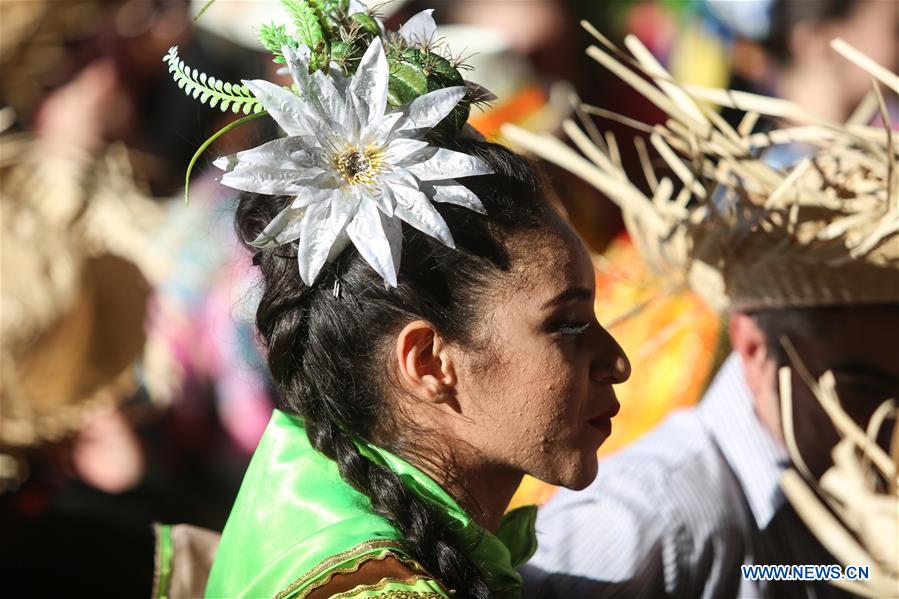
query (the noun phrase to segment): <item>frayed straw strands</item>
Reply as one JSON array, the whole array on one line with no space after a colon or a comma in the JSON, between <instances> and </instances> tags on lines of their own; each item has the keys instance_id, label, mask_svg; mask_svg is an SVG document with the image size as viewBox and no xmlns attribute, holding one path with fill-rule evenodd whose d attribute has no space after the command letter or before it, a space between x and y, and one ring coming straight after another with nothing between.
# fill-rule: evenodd
<instances>
[{"instance_id":1,"label":"frayed straw strands","mask_svg":"<svg viewBox=\"0 0 899 599\"><path fill-rule=\"evenodd\" d=\"M835 39L833 47L871 75L874 88L845 124L816 117L790 101L748 93L678 84L635 36L626 37L627 55L587 22L582 25L600 42L586 52L669 116L663 124L649 125L593 105L575 104L578 121L567 119L562 128L577 150L546 134L534 134L507 124L501 133L511 142L586 179L622 209L628 229L645 259L656 271L691 286L716 308L750 308L827 303L899 301L899 137L891 131L880 86L896 91L899 78L843 42ZM648 136L656 161L642 137L634 139L643 180L631 181L624 169L614 136L601 134L589 116L616 121ZM796 144L805 158L785 169L765 162L765 150L780 144ZM747 111L737 129L728 124L710 104ZM783 126L761 133L751 133L760 116L775 120ZM759 262L780 272L766 272L761 286L748 279ZM879 113L885 128L866 125ZM793 274L798 270L808 271L799 287ZM870 270L888 269L890 277L876 275ZM828 289L822 285L849 286L849 290ZM660 164L674 179L657 172Z\"/></svg>"},{"instance_id":2,"label":"frayed straw strands","mask_svg":"<svg viewBox=\"0 0 899 599\"><path fill-rule=\"evenodd\" d=\"M783 426L788 449L795 469L787 470L781 478L781 487L801 518L829 552L843 565L868 565L870 578L863 581L831 580L832 584L864 597L894 597L899 595L899 481L896 474L899 463L899 425L894 428L890 454L882 450L875 441L885 420L899 418L899 408L893 399L885 401L873 415L865 432L844 411L837 396L834 374L828 370L817 382L810 374L787 339L782 339L785 349L799 376L810 388L842 438L832 451L834 465L817 481L811 476L798 449L792 424L792 379L789 366L781 368L779 374Z\"/></svg>"}]
</instances>

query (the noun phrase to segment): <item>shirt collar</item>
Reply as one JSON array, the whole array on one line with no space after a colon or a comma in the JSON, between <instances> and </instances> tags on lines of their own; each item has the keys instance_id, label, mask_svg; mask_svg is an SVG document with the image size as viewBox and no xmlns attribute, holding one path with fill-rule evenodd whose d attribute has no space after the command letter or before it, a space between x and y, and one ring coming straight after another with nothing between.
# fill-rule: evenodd
<instances>
[{"instance_id":1,"label":"shirt collar","mask_svg":"<svg viewBox=\"0 0 899 599\"><path fill-rule=\"evenodd\" d=\"M787 453L765 428L755 413L751 393L745 381L745 373L738 355L733 352L726 360L697 408L700 419L715 441L738 480L760 531L765 529L778 509L784 504L785 498L779 486L779 479L787 463Z\"/></svg>"},{"instance_id":2,"label":"shirt collar","mask_svg":"<svg viewBox=\"0 0 899 599\"><path fill-rule=\"evenodd\" d=\"M537 510L536 506L527 506L512 510L503 517L497 534L492 533L481 526L465 512L443 488L427 475L401 458L379 447L357 438L356 443L363 455L389 469L400 477L406 487L436 507L445 523L459 538L473 562L480 566L488 586L495 596L519 597L522 580L516 569L533 556L537 548L535 525Z\"/></svg>"}]
</instances>

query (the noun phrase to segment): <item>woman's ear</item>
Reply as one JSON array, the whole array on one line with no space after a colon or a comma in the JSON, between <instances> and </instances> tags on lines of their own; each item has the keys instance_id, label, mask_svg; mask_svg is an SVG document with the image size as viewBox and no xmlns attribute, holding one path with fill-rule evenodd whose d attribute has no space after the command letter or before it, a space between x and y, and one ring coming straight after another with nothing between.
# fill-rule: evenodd
<instances>
[{"instance_id":1,"label":"woman's ear","mask_svg":"<svg viewBox=\"0 0 899 599\"><path fill-rule=\"evenodd\" d=\"M395 352L396 363L399 380L406 390L422 401L434 404L446 403L458 411L456 396L456 375L452 357L444 340L430 323L420 320L408 323L397 336Z\"/></svg>"}]
</instances>

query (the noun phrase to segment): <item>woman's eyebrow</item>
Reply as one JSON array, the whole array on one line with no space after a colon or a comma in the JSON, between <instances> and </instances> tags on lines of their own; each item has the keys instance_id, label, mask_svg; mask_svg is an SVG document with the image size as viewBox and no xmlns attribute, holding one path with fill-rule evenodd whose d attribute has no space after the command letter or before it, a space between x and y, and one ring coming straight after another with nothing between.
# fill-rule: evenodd
<instances>
[{"instance_id":1,"label":"woman's eyebrow","mask_svg":"<svg viewBox=\"0 0 899 599\"><path fill-rule=\"evenodd\" d=\"M590 300L592 297L592 291L584 287L571 287L560 293L542 305L540 309L545 309L572 301Z\"/></svg>"}]
</instances>

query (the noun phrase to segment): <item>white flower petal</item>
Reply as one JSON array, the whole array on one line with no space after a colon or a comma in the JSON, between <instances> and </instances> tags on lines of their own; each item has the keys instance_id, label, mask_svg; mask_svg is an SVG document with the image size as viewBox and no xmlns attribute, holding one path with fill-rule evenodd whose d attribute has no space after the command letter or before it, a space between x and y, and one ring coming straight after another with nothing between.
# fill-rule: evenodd
<instances>
[{"instance_id":1,"label":"white flower petal","mask_svg":"<svg viewBox=\"0 0 899 599\"><path fill-rule=\"evenodd\" d=\"M365 125L376 122L384 116L387 104L387 99L389 68L380 37L375 37L364 54L347 91L348 96L352 98L361 123Z\"/></svg>"},{"instance_id":2,"label":"white flower petal","mask_svg":"<svg viewBox=\"0 0 899 599\"><path fill-rule=\"evenodd\" d=\"M326 262L330 262L336 260L343 251L350 243L350 239L345 229L344 229L333 243Z\"/></svg>"},{"instance_id":3,"label":"white flower petal","mask_svg":"<svg viewBox=\"0 0 899 599\"><path fill-rule=\"evenodd\" d=\"M320 117L325 118L326 114L322 104L319 92L309 73L309 63L311 56L311 50L303 44L299 48L294 49L288 45L283 45L282 52L288 69L301 94L302 98Z\"/></svg>"},{"instance_id":4,"label":"white flower petal","mask_svg":"<svg viewBox=\"0 0 899 599\"><path fill-rule=\"evenodd\" d=\"M396 164L413 154L429 146L428 142L421 140L398 138L390 142L385 149L386 159L389 164Z\"/></svg>"},{"instance_id":5,"label":"white flower petal","mask_svg":"<svg viewBox=\"0 0 899 599\"><path fill-rule=\"evenodd\" d=\"M347 232L354 245L365 260L383 279L389 286L396 287L397 283L397 264L394 260L392 246L396 241L397 227L388 227L385 231L384 222L388 221L388 217L382 217L382 214L373 202L363 200L359 205L358 211L347 228Z\"/></svg>"},{"instance_id":6,"label":"white flower petal","mask_svg":"<svg viewBox=\"0 0 899 599\"><path fill-rule=\"evenodd\" d=\"M367 12L368 10L367 6L359 0L350 0L348 5L347 14L350 15L357 13Z\"/></svg>"},{"instance_id":7,"label":"white flower petal","mask_svg":"<svg viewBox=\"0 0 899 599\"><path fill-rule=\"evenodd\" d=\"M330 200L339 194L337 182L329 182L320 186L313 184L303 187L300 191L296 192L296 196L291 204L291 208L297 209ZM327 183L332 183L330 186Z\"/></svg>"},{"instance_id":8,"label":"white flower petal","mask_svg":"<svg viewBox=\"0 0 899 599\"><path fill-rule=\"evenodd\" d=\"M438 148L431 157L424 161L408 165L404 164L400 165L420 180L431 180L448 179L487 174L494 173L489 165L481 159L471 155L442 148Z\"/></svg>"},{"instance_id":9,"label":"white flower petal","mask_svg":"<svg viewBox=\"0 0 899 599\"><path fill-rule=\"evenodd\" d=\"M398 33L409 45L419 47L425 46L431 43L436 32L436 24L433 17L434 9L427 9L418 13L409 19L400 29Z\"/></svg>"},{"instance_id":10,"label":"white flower petal","mask_svg":"<svg viewBox=\"0 0 899 599\"><path fill-rule=\"evenodd\" d=\"M396 170L383 175L383 180L388 186L401 185L418 190L421 186L417 179L405 170Z\"/></svg>"},{"instance_id":11,"label":"white flower petal","mask_svg":"<svg viewBox=\"0 0 899 599\"><path fill-rule=\"evenodd\" d=\"M381 144L387 139L391 137L391 133L395 130L396 126L401 120L403 116L402 111L396 111L385 114L382 119L377 119L368 124L364 128L360 128L361 132L358 138L361 145Z\"/></svg>"},{"instance_id":12,"label":"white flower petal","mask_svg":"<svg viewBox=\"0 0 899 599\"><path fill-rule=\"evenodd\" d=\"M329 65L329 74L334 85L341 97L344 97L349 86L351 79L345 75L342 69L336 62L332 61Z\"/></svg>"},{"instance_id":13,"label":"white flower petal","mask_svg":"<svg viewBox=\"0 0 899 599\"><path fill-rule=\"evenodd\" d=\"M312 53L305 45L295 50L285 45L282 50L290 72L301 92L303 98L318 115L321 120L329 122L333 125L338 125L341 130L345 121L345 101L331 77L318 70L310 76L309 71L309 61Z\"/></svg>"},{"instance_id":14,"label":"white flower petal","mask_svg":"<svg viewBox=\"0 0 899 599\"><path fill-rule=\"evenodd\" d=\"M264 80L243 81L281 128L290 136L314 135L315 133L309 125L310 116L308 107L303 100L290 91Z\"/></svg>"},{"instance_id":15,"label":"white flower petal","mask_svg":"<svg viewBox=\"0 0 899 599\"><path fill-rule=\"evenodd\" d=\"M398 124L397 131L420 130L418 129L430 130L444 119L467 93L467 88L463 86L454 86L436 90L415 98L403 111L404 115L402 122Z\"/></svg>"},{"instance_id":16,"label":"white flower petal","mask_svg":"<svg viewBox=\"0 0 899 599\"><path fill-rule=\"evenodd\" d=\"M321 163L322 157L321 153L313 151L317 145L316 138L309 136L288 136L271 141L251 149L220 157L213 161L213 165L224 171L232 171L242 165L258 165L276 168L291 168L295 167L306 168Z\"/></svg>"},{"instance_id":17,"label":"white flower petal","mask_svg":"<svg viewBox=\"0 0 899 599\"><path fill-rule=\"evenodd\" d=\"M244 165L238 164L234 170L226 172L219 181L224 185L238 190L271 195L294 195L302 192L312 186L318 187L328 181L321 175L329 175L316 166L305 170L293 168L286 169L274 168L258 165Z\"/></svg>"},{"instance_id":18,"label":"white flower petal","mask_svg":"<svg viewBox=\"0 0 899 599\"><path fill-rule=\"evenodd\" d=\"M339 131L328 118L323 118L319 111L293 92L263 80L244 82L257 97L269 113L283 130L289 135L306 136L315 136L320 146L333 145L336 135Z\"/></svg>"},{"instance_id":19,"label":"white flower petal","mask_svg":"<svg viewBox=\"0 0 899 599\"><path fill-rule=\"evenodd\" d=\"M339 201L315 204L309 207L303 220L302 231L299 238L298 253L297 257L300 275L306 285L312 285L330 255L333 246L355 213L355 202L343 202Z\"/></svg>"},{"instance_id":20,"label":"white flower petal","mask_svg":"<svg viewBox=\"0 0 899 599\"><path fill-rule=\"evenodd\" d=\"M344 96L345 89L340 89L335 81L332 77L320 71L316 71L312 76L312 79L319 88L321 102L327 116L333 125L340 125L341 129L345 129L346 123L346 104Z\"/></svg>"},{"instance_id":21,"label":"white flower petal","mask_svg":"<svg viewBox=\"0 0 899 599\"><path fill-rule=\"evenodd\" d=\"M402 226L402 222L399 218L391 217L381 214L382 227L389 244L395 272L398 273L401 267L402 245L403 239Z\"/></svg>"},{"instance_id":22,"label":"white flower petal","mask_svg":"<svg viewBox=\"0 0 899 599\"><path fill-rule=\"evenodd\" d=\"M397 204L397 200L389 185L385 184L374 190L365 190L363 194L367 201L373 201L378 207L386 216L393 217Z\"/></svg>"},{"instance_id":23,"label":"white flower petal","mask_svg":"<svg viewBox=\"0 0 899 599\"><path fill-rule=\"evenodd\" d=\"M449 247L455 248L455 244L448 226L442 216L438 213L425 194L417 190L402 186L396 186L392 188L398 200L396 215L411 226L439 240Z\"/></svg>"},{"instance_id":24,"label":"white flower petal","mask_svg":"<svg viewBox=\"0 0 899 599\"><path fill-rule=\"evenodd\" d=\"M430 181L425 183L422 187L422 192L429 197L431 201L458 205L482 214L488 214L482 203L476 194L466 187L457 183L453 180L445 181Z\"/></svg>"},{"instance_id":25,"label":"white flower petal","mask_svg":"<svg viewBox=\"0 0 899 599\"><path fill-rule=\"evenodd\" d=\"M306 208L296 209L289 207L279 212L250 245L262 249L270 249L293 241L300 237L303 218L306 212Z\"/></svg>"}]
</instances>

